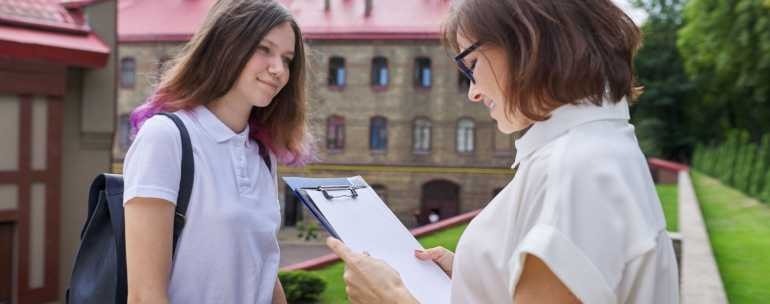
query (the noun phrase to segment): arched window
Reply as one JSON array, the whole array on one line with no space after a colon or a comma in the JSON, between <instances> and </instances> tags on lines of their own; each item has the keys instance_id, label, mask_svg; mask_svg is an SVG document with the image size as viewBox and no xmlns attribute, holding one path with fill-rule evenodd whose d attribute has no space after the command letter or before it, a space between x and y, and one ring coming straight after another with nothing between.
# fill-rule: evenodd
<instances>
[{"instance_id":1,"label":"arched window","mask_svg":"<svg viewBox=\"0 0 770 304\"><path fill-rule=\"evenodd\" d=\"M372 59L372 63L371 86L376 87L383 88L388 86L389 82L388 60L384 57L379 56Z\"/></svg>"},{"instance_id":2,"label":"arched window","mask_svg":"<svg viewBox=\"0 0 770 304\"><path fill-rule=\"evenodd\" d=\"M371 118L370 123L370 149L374 151L383 151L387 149L388 134L387 127L387 118L380 116L376 116Z\"/></svg>"},{"instance_id":3,"label":"arched window","mask_svg":"<svg viewBox=\"0 0 770 304\"><path fill-rule=\"evenodd\" d=\"M345 143L345 121L344 117L336 115L331 115L327 120L327 127L326 142L327 150L343 150Z\"/></svg>"},{"instance_id":4,"label":"arched window","mask_svg":"<svg viewBox=\"0 0 770 304\"><path fill-rule=\"evenodd\" d=\"M136 63L134 57L125 57L121 59L120 66L120 86L123 88L134 88L136 80Z\"/></svg>"},{"instance_id":5,"label":"arched window","mask_svg":"<svg viewBox=\"0 0 770 304\"><path fill-rule=\"evenodd\" d=\"M432 180L422 185L421 204L420 211L417 215L417 219L418 225L423 225L431 222L431 214L437 216L436 220L446 219L455 216L459 214L460 198L460 186L452 181L444 180Z\"/></svg>"},{"instance_id":6,"label":"arched window","mask_svg":"<svg viewBox=\"0 0 770 304\"><path fill-rule=\"evenodd\" d=\"M415 59L415 86L422 88L431 88L432 78L431 62L430 58L424 57L419 57Z\"/></svg>"},{"instance_id":7,"label":"arched window","mask_svg":"<svg viewBox=\"0 0 770 304\"><path fill-rule=\"evenodd\" d=\"M346 75L345 60L344 58L335 56L330 58L329 65L328 85L334 87L344 87L346 83Z\"/></svg>"},{"instance_id":8,"label":"arched window","mask_svg":"<svg viewBox=\"0 0 770 304\"><path fill-rule=\"evenodd\" d=\"M413 151L417 153L422 153L429 152L431 148L431 129L432 125L430 120L423 117L421 117L414 120L413 131Z\"/></svg>"},{"instance_id":9,"label":"arched window","mask_svg":"<svg viewBox=\"0 0 770 304\"><path fill-rule=\"evenodd\" d=\"M474 139L475 123L472 119L468 118L462 118L458 120L457 129L457 151L461 153L469 153L474 151Z\"/></svg>"}]
</instances>

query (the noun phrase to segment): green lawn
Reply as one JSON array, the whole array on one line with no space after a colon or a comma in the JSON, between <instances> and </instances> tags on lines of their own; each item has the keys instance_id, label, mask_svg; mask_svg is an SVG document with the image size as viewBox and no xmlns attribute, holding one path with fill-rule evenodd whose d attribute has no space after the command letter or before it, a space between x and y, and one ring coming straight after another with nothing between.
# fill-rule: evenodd
<instances>
[{"instance_id":1,"label":"green lawn","mask_svg":"<svg viewBox=\"0 0 770 304\"><path fill-rule=\"evenodd\" d=\"M692 179L708 231L711 243L727 294L730 303L766 303L770 297L770 207L757 201L734 189L722 184L717 180L696 172L692 172Z\"/></svg>"},{"instance_id":2,"label":"green lawn","mask_svg":"<svg viewBox=\"0 0 770 304\"><path fill-rule=\"evenodd\" d=\"M327 283L326 289L321 296L321 303L347 303L344 283L342 279L342 274L344 269L341 263L334 264L313 272L322 277ZM454 252L458 240L466 225L462 225L429 235L418 238L420 242L425 248L429 248L437 246L442 246ZM657 188L666 216L667 226L669 231L678 231L676 209L677 211L677 189L676 185L659 185Z\"/></svg>"},{"instance_id":3,"label":"green lawn","mask_svg":"<svg viewBox=\"0 0 770 304\"><path fill-rule=\"evenodd\" d=\"M678 230L678 191L677 184L671 185L656 185L657 190L663 209L668 231L677 232Z\"/></svg>"}]
</instances>

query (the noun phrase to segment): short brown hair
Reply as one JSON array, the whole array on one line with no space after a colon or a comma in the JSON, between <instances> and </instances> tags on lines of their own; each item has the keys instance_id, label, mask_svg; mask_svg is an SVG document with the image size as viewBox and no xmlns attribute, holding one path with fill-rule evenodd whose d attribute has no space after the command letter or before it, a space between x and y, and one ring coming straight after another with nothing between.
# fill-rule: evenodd
<instances>
[{"instance_id":1,"label":"short brown hair","mask_svg":"<svg viewBox=\"0 0 770 304\"><path fill-rule=\"evenodd\" d=\"M504 50L508 63L509 79L503 88L507 99L505 112L510 116L517 110L529 119L540 121L547 119L547 113L562 105L587 100L600 106L605 96L617 103L625 96L632 102L641 90L635 84L633 58L640 44L641 34L634 22L619 8L609 0L463 0L454 6L443 28L443 39L446 47L454 51L458 50L457 33L482 44L498 46Z\"/></svg>"}]
</instances>

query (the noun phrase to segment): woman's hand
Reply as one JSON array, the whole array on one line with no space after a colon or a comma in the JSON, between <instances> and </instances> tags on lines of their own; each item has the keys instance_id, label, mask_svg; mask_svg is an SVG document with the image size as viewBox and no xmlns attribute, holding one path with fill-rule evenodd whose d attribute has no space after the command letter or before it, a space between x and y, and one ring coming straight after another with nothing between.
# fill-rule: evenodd
<instances>
[{"instance_id":1,"label":"woman's hand","mask_svg":"<svg viewBox=\"0 0 770 304\"><path fill-rule=\"evenodd\" d=\"M408 291L404 285L400 276L395 270L382 260L371 257L368 254L356 253L352 251L340 241L330 237L326 242L328 247L345 262L346 265L343 277L346 283L346 292L351 303L419 303Z\"/></svg>"},{"instance_id":2,"label":"woman's hand","mask_svg":"<svg viewBox=\"0 0 770 304\"><path fill-rule=\"evenodd\" d=\"M418 259L423 260L431 260L438 264L443 271L451 278L452 274L452 268L454 255L455 254L443 247L439 246L424 250L416 250L415 255Z\"/></svg>"}]
</instances>

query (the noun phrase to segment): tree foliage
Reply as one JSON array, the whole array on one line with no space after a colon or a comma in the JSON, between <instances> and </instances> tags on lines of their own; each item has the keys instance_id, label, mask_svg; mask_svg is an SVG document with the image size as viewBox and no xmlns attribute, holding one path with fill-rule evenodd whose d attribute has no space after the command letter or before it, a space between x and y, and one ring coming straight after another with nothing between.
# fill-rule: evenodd
<instances>
[{"instance_id":1,"label":"tree foliage","mask_svg":"<svg viewBox=\"0 0 770 304\"><path fill-rule=\"evenodd\" d=\"M694 122L701 127L699 137L721 136L724 130L735 128L748 130L755 141L764 133L770 130L770 0L690 0L684 10L684 25L678 33L678 47L683 58L686 71L696 84L702 98L699 108L700 113Z\"/></svg>"},{"instance_id":2,"label":"tree foliage","mask_svg":"<svg viewBox=\"0 0 770 304\"><path fill-rule=\"evenodd\" d=\"M687 160L696 140L691 131L692 127L689 123L689 110L697 99L694 86L686 74L683 65L683 59L678 52L676 43L678 30L682 27L681 13L686 0L637 0L634 4L648 13L648 19L641 28L644 36L643 45L636 56L635 65L639 82L644 88L644 93L640 97L637 104L632 107L632 117L641 146L647 155L677 160Z\"/></svg>"}]
</instances>

